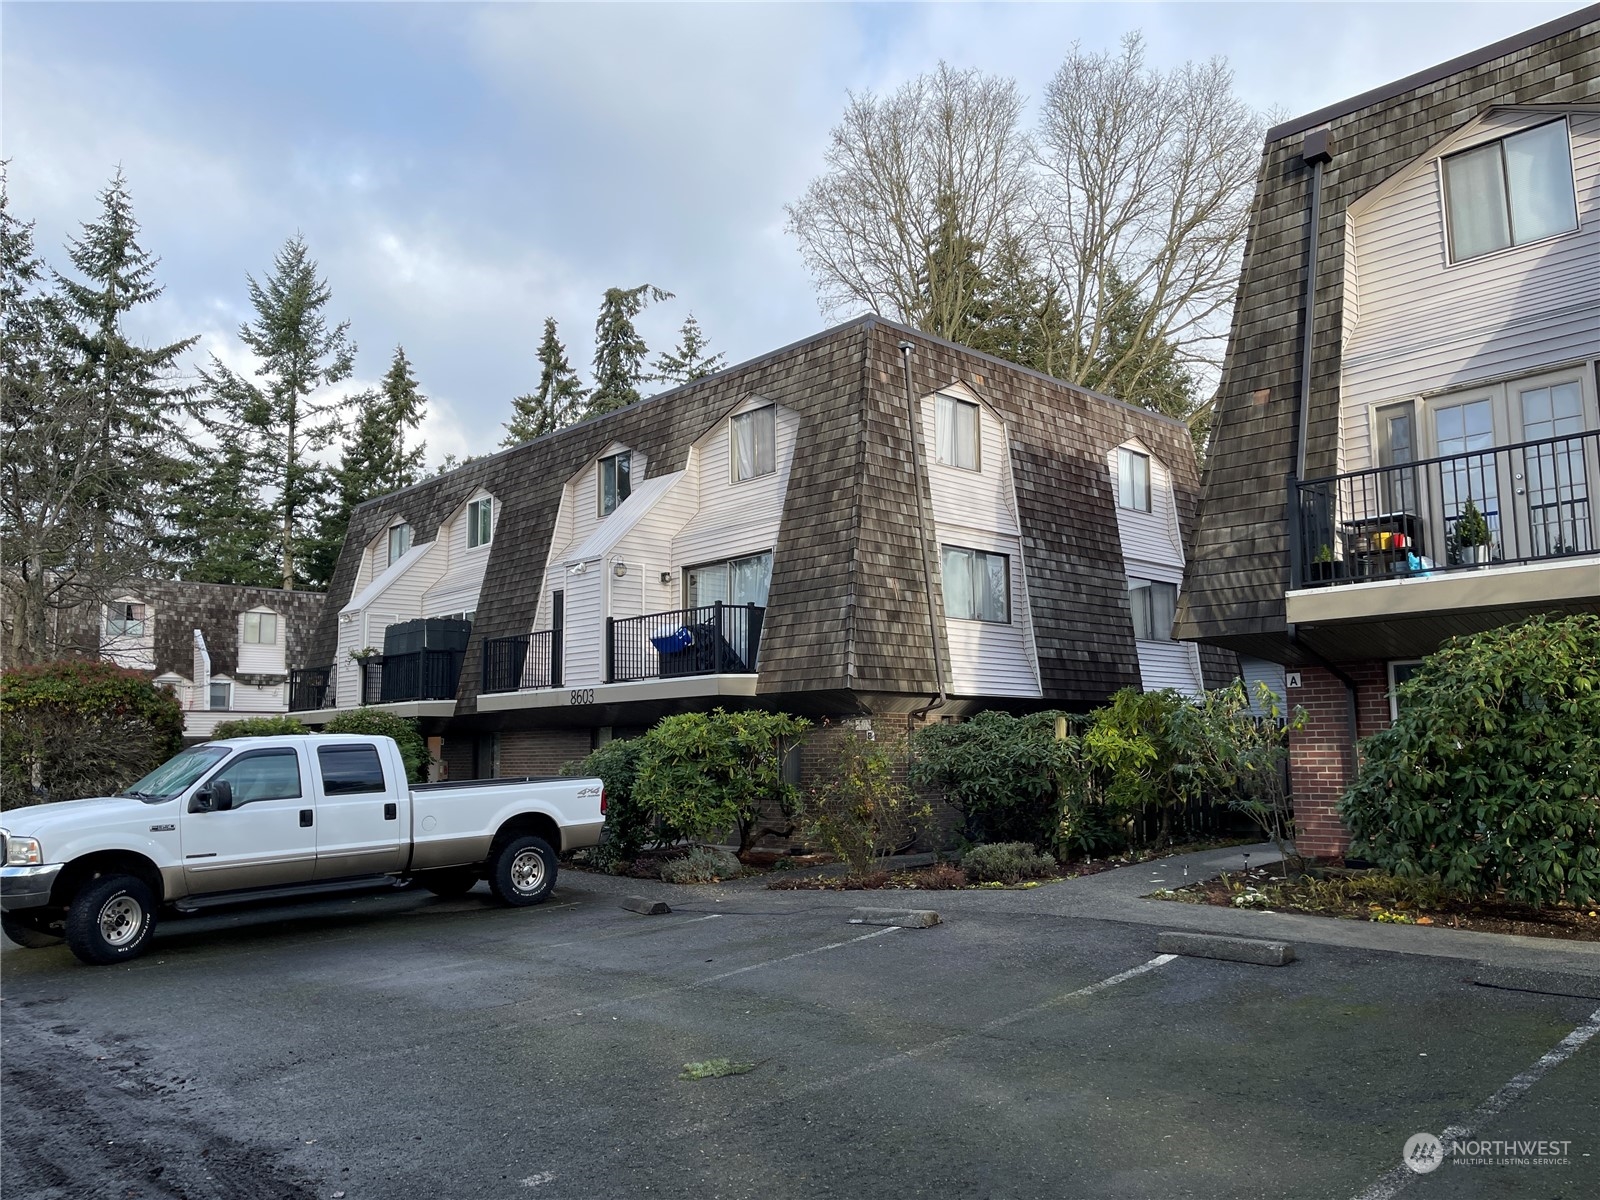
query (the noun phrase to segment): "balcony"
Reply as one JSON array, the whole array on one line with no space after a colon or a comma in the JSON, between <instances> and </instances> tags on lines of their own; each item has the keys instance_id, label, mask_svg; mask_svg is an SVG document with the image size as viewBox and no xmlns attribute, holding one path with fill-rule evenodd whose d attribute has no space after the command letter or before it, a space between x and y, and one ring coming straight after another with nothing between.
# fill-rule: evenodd
<instances>
[{"instance_id":1,"label":"balcony","mask_svg":"<svg viewBox=\"0 0 1600 1200\"><path fill-rule=\"evenodd\" d=\"M705 675L755 674L765 608L753 604L731 605L718 602L710 605L606 621L606 683L624 683Z\"/></svg>"},{"instance_id":2,"label":"balcony","mask_svg":"<svg viewBox=\"0 0 1600 1200\"><path fill-rule=\"evenodd\" d=\"M424 649L408 653L374 656L359 661L360 681L360 704L371 705L436 700L455 700L464 653L454 649Z\"/></svg>"},{"instance_id":3,"label":"balcony","mask_svg":"<svg viewBox=\"0 0 1600 1200\"><path fill-rule=\"evenodd\" d=\"M483 644L482 689L483 693L502 693L560 687L562 683L562 630L546 630L520 635L486 640Z\"/></svg>"},{"instance_id":4,"label":"balcony","mask_svg":"<svg viewBox=\"0 0 1600 1200\"><path fill-rule=\"evenodd\" d=\"M1441 577L1488 567L1547 563L1596 553L1600 473L1600 430L1306 481L1289 481L1291 589L1324 589L1380 581ZM1470 503L1483 516L1488 540L1482 545L1462 521Z\"/></svg>"},{"instance_id":5,"label":"balcony","mask_svg":"<svg viewBox=\"0 0 1600 1200\"><path fill-rule=\"evenodd\" d=\"M292 712L316 711L324 708L332 671L331 667L294 669L289 672L289 687L288 710Z\"/></svg>"}]
</instances>

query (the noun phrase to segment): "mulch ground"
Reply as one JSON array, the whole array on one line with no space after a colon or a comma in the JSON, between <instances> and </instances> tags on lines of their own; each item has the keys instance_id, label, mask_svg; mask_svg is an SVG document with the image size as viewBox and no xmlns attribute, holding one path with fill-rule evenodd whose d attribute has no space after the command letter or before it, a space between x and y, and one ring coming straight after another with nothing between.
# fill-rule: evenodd
<instances>
[{"instance_id":1,"label":"mulch ground","mask_svg":"<svg viewBox=\"0 0 1600 1200\"><path fill-rule=\"evenodd\" d=\"M1382 874L1329 877L1302 876L1285 879L1265 868L1242 873L1226 873L1216 878L1154 893L1154 898L1258 911L1294 912L1327 917L1583 941L1600 941L1600 907L1553 906L1541 909L1496 900L1449 900L1423 904L1405 895L1404 885Z\"/></svg>"}]
</instances>

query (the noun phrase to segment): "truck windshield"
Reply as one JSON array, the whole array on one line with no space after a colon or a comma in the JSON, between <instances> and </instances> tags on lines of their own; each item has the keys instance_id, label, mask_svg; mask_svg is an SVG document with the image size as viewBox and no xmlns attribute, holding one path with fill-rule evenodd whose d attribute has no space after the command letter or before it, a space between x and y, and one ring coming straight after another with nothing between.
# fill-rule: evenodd
<instances>
[{"instance_id":1,"label":"truck windshield","mask_svg":"<svg viewBox=\"0 0 1600 1200\"><path fill-rule=\"evenodd\" d=\"M152 803L167 800L180 793L229 753L226 747L199 746L181 752L119 794Z\"/></svg>"}]
</instances>

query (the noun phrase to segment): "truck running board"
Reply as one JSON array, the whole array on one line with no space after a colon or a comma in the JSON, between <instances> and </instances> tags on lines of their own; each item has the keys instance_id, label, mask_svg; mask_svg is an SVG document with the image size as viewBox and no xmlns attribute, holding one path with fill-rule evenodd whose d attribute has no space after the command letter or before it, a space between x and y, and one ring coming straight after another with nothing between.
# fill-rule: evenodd
<instances>
[{"instance_id":1,"label":"truck running board","mask_svg":"<svg viewBox=\"0 0 1600 1200\"><path fill-rule=\"evenodd\" d=\"M258 901L312 897L393 885L393 877L385 875L373 875L318 883L311 883L260 889L250 889L182 899L174 903L173 908L182 913L191 913L202 910Z\"/></svg>"}]
</instances>

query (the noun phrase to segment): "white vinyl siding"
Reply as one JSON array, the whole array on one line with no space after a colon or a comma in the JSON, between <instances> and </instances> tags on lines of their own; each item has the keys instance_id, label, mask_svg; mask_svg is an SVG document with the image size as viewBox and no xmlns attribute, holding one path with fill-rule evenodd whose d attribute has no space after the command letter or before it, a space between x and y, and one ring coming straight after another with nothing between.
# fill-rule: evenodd
<instances>
[{"instance_id":1,"label":"white vinyl siding","mask_svg":"<svg viewBox=\"0 0 1600 1200\"><path fill-rule=\"evenodd\" d=\"M953 695L1035 697L1042 695L1026 580L1026 565L1020 533L1005 424L963 385L956 385L922 400L922 434L935 534L935 553L941 546L958 546L1002 556L1009 560L1010 620L1005 624L953 618L946 600L945 633L949 656L949 683ZM976 414L976 470L938 461L938 408L943 400L966 402ZM942 570L942 554L935 568Z\"/></svg>"},{"instance_id":2,"label":"white vinyl siding","mask_svg":"<svg viewBox=\"0 0 1600 1200\"><path fill-rule=\"evenodd\" d=\"M1148 481L1148 510L1119 504L1116 510L1123 560L1130 564L1137 562L1177 568L1181 576L1184 560L1172 473L1165 463L1151 454L1142 444L1136 443L1113 450L1106 461L1111 472L1113 494L1121 496L1127 489L1122 474L1129 454L1143 458ZM1137 574L1130 565L1129 574Z\"/></svg>"},{"instance_id":3,"label":"white vinyl siding","mask_svg":"<svg viewBox=\"0 0 1600 1200\"><path fill-rule=\"evenodd\" d=\"M670 557L677 568L732 559L773 549L777 543L800 418L791 410L781 407L774 409L774 471L732 484L732 422L722 420L697 447L697 500L694 515L673 537ZM758 399L749 404L747 410L772 406Z\"/></svg>"},{"instance_id":4,"label":"white vinyl siding","mask_svg":"<svg viewBox=\"0 0 1600 1200\"><path fill-rule=\"evenodd\" d=\"M388 625L433 614L424 611L424 597L447 573L452 538L460 539L459 554L465 555L465 520L446 525L434 541L413 547L395 564L378 575L341 610L338 621L338 639L333 668L334 699L339 706L349 706L359 695L359 670L349 654L368 647L382 650L384 633ZM479 584L487 561L487 552L473 551L475 563L462 565L475 570ZM469 611L476 608L476 590L472 589L472 602L439 611Z\"/></svg>"},{"instance_id":5,"label":"white vinyl siding","mask_svg":"<svg viewBox=\"0 0 1600 1200\"><path fill-rule=\"evenodd\" d=\"M1577 232L1451 264L1439 177L1441 155L1550 121L1550 111L1500 110L1460 132L1354 205L1348 215L1345 264L1346 292L1341 388L1341 472L1376 466L1374 408L1485 382L1534 375L1559 365L1581 363L1600 357L1600 306L1595 300L1600 272L1600 113L1574 110L1568 116L1581 229Z\"/></svg>"},{"instance_id":6,"label":"white vinyl siding","mask_svg":"<svg viewBox=\"0 0 1600 1200\"><path fill-rule=\"evenodd\" d=\"M249 674L283 674L287 671L285 648L286 637L283 621L279 615L270 611L251 611L240 615L240 635L238 649L238 671Z\"/></svg>"}]
</instances>

